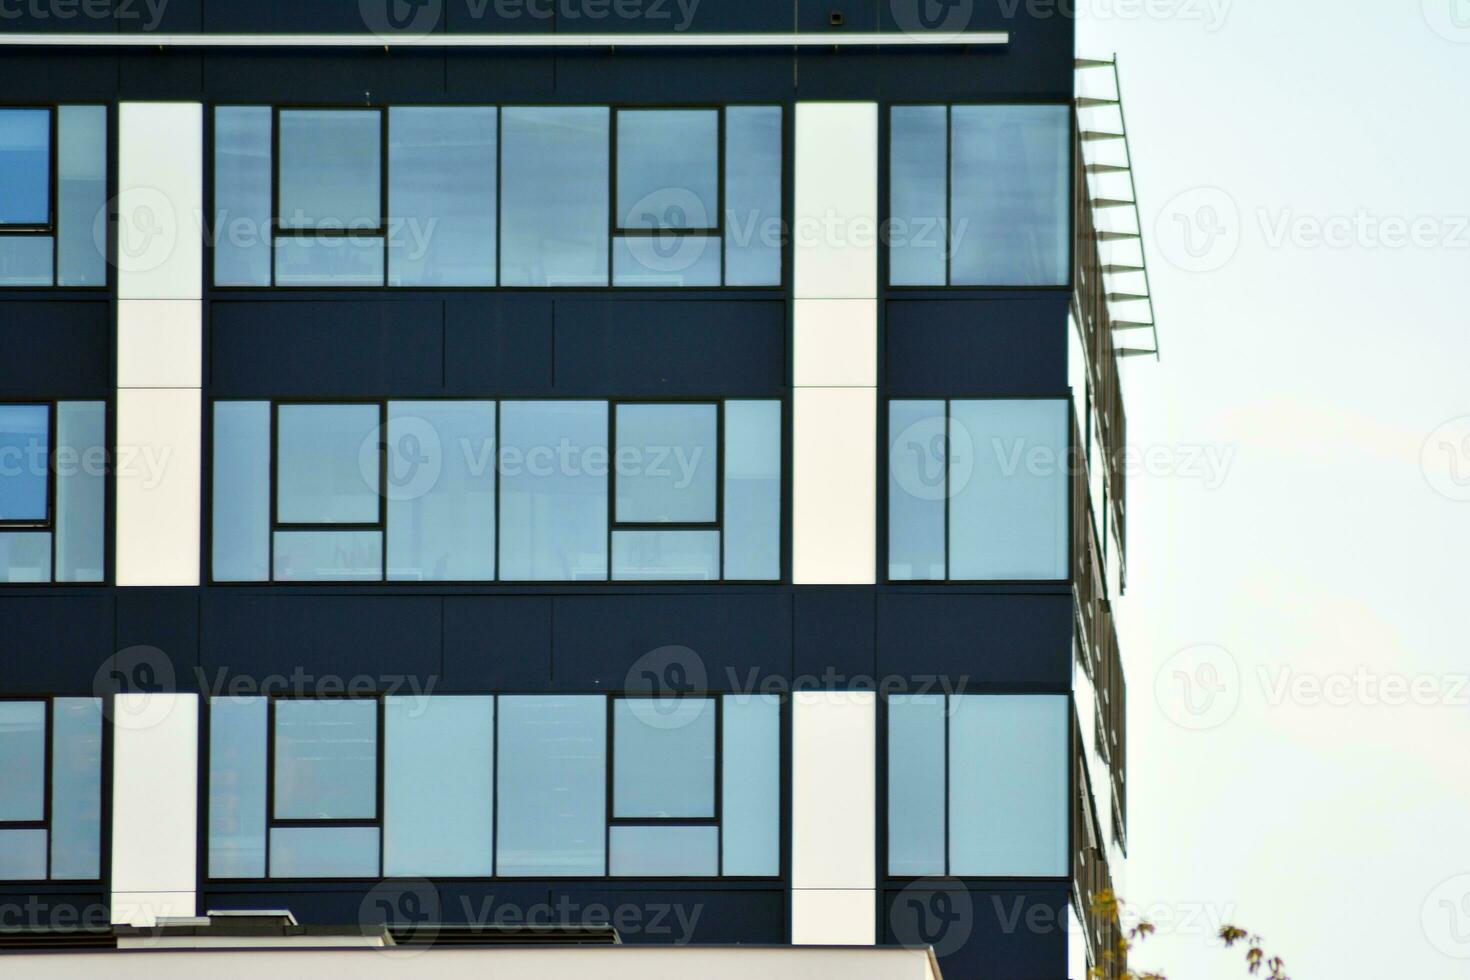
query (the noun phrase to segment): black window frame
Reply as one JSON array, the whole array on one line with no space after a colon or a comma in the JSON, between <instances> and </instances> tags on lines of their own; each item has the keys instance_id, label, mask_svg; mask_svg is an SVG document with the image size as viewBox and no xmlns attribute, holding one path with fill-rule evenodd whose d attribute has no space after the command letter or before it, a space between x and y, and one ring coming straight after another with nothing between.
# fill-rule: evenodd
<instances>
[{"instance_id":1,"label":"black window frame","mask_svg":"<svg viewBox=\"0 0 1470 980\"><path fill-rule=\"evenodd\" d=\"M54 288L58 280L60 236L58 232L60 168L59 159L59 104L0 104L0 112L16 110L27 111L44 111L48 113L49 121L47 220L43 223L0 223L0 237L17 238L51 236L51 268L50 282L46 284L10 285L0 287L5 289Z\"/></svg>"}]
</instances>

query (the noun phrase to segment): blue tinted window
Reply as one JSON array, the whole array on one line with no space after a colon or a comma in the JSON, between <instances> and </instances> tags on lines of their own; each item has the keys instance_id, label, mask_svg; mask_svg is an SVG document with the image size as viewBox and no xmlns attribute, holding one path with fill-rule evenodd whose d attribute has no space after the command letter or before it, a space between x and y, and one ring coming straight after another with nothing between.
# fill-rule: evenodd
<instances>
[{"instance_id":1,"label":"blue tinted window","mask_svg":"<svg viewBox=\"0 0 1470 980\"><path fill-rule=\"evenodd\" d=\"M722 698L721 829L724 874L739 876L774 876L780 872L780 699L772 695L729 695Z\"/></svg>"},{"instance_id":2,"label":"blue tinted window","mask_svg":"<svg viewBox=\"0 0 1470 980\"><path fill-rule=\"evenodd\" d=\"M100 876L102 704L98 698L58 698L53 702L54 718L52 770L51 858L51 878L94 880Z\"/></svg>"},{"instance_id":3,"label":"blue tinted window","mask_svg":"<svg viewBox=\"0 0 1470 980\"><path fill-rule=\"evenodd\" d=\"M381 220L381 113L376 110L284 110L279 113L279 219L281 228L378 228Z\"/></svg>"},{"instance_id":4,"label":"blue tinted window","mask_svg":"<svg viewBox=\"0 0 1470 980\"><path fill-rule=\"evenodd\" d=\"M0 109L0 226L11 224L48 224L50 220L50 196L51 112L45 109Z\"/></svg>"},{"instance_id":5,"label":"blue tinted window","mask_svg":"<svg viewBox=\"0 0 1470 980\"><path fill-rule=\"evenodd\" d=\"M573 286L608 284L609 154L609 110L604 107L520 107L502 109L502 225L501 284L508 286Z\"/></svg>"},{"instance_id":6,"label":"blue tinted window","mask_svg":"<svg viewBox=\"0 0 1470 980\"><path fill-rule=\"evenodd\" d=\"M101 286L106 284L105 241L101 231L105 224L101 219L106 203L106 164L107 156L106 109L101 106L66 106L58 110L59 191L58 196L58 284L62 286Z\"/></svg>"},{"instance_id":7,"label":"blue tinted window","mask_svg":"<svg viewBox=\"0 0 1470 980\"><path fill-rule=\"evenodd\" d=\"M51 534L47 532L26 531L22 532L10 532L0 531L0 582L11 583L47 582L51 580Z\"/></svg>"},{"instance_id":8,"label":"blue tinted window","mask_svg":"<svg viewBox=\"0 0 1470 980\"><path fill-rule=\"evenodd\" d=\"M945 576L945 510L950 453L946 430L946 404L942 401L893 401L889 409L888 563L891 580L943 580ZM965 472L956 465L956 474Z\"/></svg>"},{"instance_id":9,"label":"blue tinted window","mask_svg":"<svg viewBox=\"0 0 1470 980\"><path fill-rule=\"evenodd\" d=\"M1061 695L1018 695L1014 696L956 696L952 698L950 784L950 874L957 876L1062 876L1067 873L1068 769L1068 699Z\"/></svg>"},{"instance_id":10,"label":"blue tinted window","mask_svg":"<svg viewBox=\"0 0 1470 980\"><path fill-rule=\"evenodd\" d=\"M614 788L613 811L614 817L705 818L715 817L715 702L709 699L673 698L615 699L614 703Z\"/></svg>"},{"instance_id":11,"label":"blue tinted window","mask_svg":"<svg viewBox=\"0 0 1470 980\"><path fill-rule=\"evenodd\" d=\"M48 497L50 458L50 407L43 405L0 405L0 522L46 522L49 517Z\"/></svg>"},{"instance_id":12,"label":"blue tinted window","mask_svg":"<svg viewBox=\"0 0 1470 980\"><path fill-rule=\"evenodd\" d=\"M945 858L946 703L944 695L929 696L895 696L888 700L888 874L899 876L943 875L946 871Z\"/></svg>"},{"instance_id":13,"label":"blue tinted window","mask_svg":"<svg viewBox=\"0 0 1470 980\"><path fill-rule=\"evenodd\" d=\"M715 580L719 578L720 556L720 533L716 531L683 530L679 531L639 531L617 530L612 534L613 554L612 577L616 580Z\"/></svg>"},{"instance_id":14,"label":"blue tinted window","mask_svg":"<svg viewBox=\"0 0 1470 980\"><path fill-rule=\"evenodd\" d=\"M338 699L334 700L281 700L275 703L274 817L278 819L369 819L377 816L377 702L372 700Z\"/></svg>"},{"instance_id":15,"label":"blue tinted window","mask_svg":"<svg viewBox=\"0 0 1470 980\"><path fill-rule=\"evenodd\" d=\"M41 701L0 701L0 821L41 821L44 817L44 802L45 726L46 704Z\"/></svg>"},{"instance_id":16,"label":"blue tinted window","mask_svg":"<svg viewBox=\"0 0 1470 980\"><path fill-rule=\"evenodd\" d=\"M614 285L634 287L712 287L720 285L721 239L713 236L660 233L650 236L619 236L614 241Z\"/></svg>"},{"instance_id":17,"label":"blue tinted window","mask_svg":"<svg viewBox=\"0 0 1470 980\"><path fill-rule=\"evenodd\" d=\"M270 876L277 878L353 878L376 877L379 872L380 830L375 827L274 827L270 832Z\"/></svg>"},{"instance_id":18,"label":"blue tinted window","mask_svg":"<svg viewBox=\"0 0 1470 980\"><path fill-rule=\"evenodd\" d=\"M619 228L711 229L718 226L719 210L719 118L717 110L628 110L617 113L617 206Z\"/></svg>"},{"instance_id":19,"label":"blue tinted window","mask_svg":"<svg viewBox=\"0 0 1470 980\"><path fill-rule=\"evenodd\" d=\"M725 406L724 513L724 577L739 580L772 580L780 578L781 498L781 404L776 401L730 401Z\"/></svg>"},{"instance_id":20,"label":"blue tinted window","mask_svg":"<svg viewBox=\"0 0 1470 980\"><path fill-rule=\"evenodd\" d=\"M718 453L717 444L718 408L711 404L626 404L617 406L616 492L616 517L619 522L646 523L711 523L717 519Z\"/></svg>"},{"instance_id":21,"label":"blue tinted window","mask_svg":"<svg viewBox=\"0 0 1470 980\"><path fill-rule=\"evenodd\" d=\"M215 280L217 285L270 285L271 277L272 162L271 158L272 110L264 106L218 107L215 112L215 199L214 232Z\"/></svg>"},{"instance_id":22,"label":"blue tinted window","mask_svg":"<svg viewBox=\"0 0 1470 980\"><path fill-rule=\"evenodd\" d=\"M605 873L606 753L606 699L601 696L544 697L508 696L499 698L497 799L498 815L496 870L498 875L532 877L601 875Z\"/></svg>"},{"instance_id":23,"label":"blue tinted window","mask_svg":"<svg viewBox=\"0 0 1470 980\"><path fill-rule=\"evenodd\" d=\"M902 106L891 110L890 157L891 176L890 281L892 285L945 285L946 279L945 233L948 212L947 171L948 141L948 114L945 106ZM972 234L983 234L985 229L967 227Z\"/></svg>"},{"instance_id":24,"label":"blue tinted window","mask_svg":"<svg viewBox=\"0 0 1470 980\"><path fill-rule=\"evenodd\" d=\"M281 405L277 413L277 519L283 523L324 524L376 524L379 517L379 408L375 405Z\"/></svg>"},{"instance_id":25,"label":"blue tinted window","mask_svg":"<svg viewBox=\"0 0 1470 980\"><path fill-rule=\"evenodd\" d=\"M671 826L615 826L610 829L609 873L613 876L674 877L713 876L719 874L719 829L713 826Z\"/></svg>"},{"instance_id":26,"label":"blue tinted window","mask_svg":"<svg viewBox=\"0 0 1470 980\"><path fill-rule=\"evenodd\" d=\"M966 440L974 449L974 466L968 478L950 480L949 578L964 580L1049 580L1066 578L1068 549L1068 404L1057 400L989 400L952 402L951 445Z\"/></svg>"},{"instance_id":27,"label":"blue tinted window","mask_svg":"<svg viewBox=\"0 0 1470 980\"><path fill-rule=\"evenodd\" d=\"M104 402L61 402L57 405L56 526L56 580L66 582L99 582L104 578L106 430Z\"/></svg>"},{"instance_id":28,"label":"blue tinted window","mask_svg":"<svg viewBox=\"0 0 1470 980\"><path fill-rule=\"evenodd\" d=\"M781 284L782 211L781 207L782 113L780 106L729 107L726 112L725 228L725 284L732 286L762 286Z\"/></svg>"},{"instance_id":29,"label":"blue tinted window","mask_svg":"<svg viewBox=\"0 0 1470 980\"><path fill-rule=\"evenodd\" d=\"M46 877L47 831L43 829L0 829L0 880L40 880Z\"/></svg>"},{"instance_id":30,"label":"blue tinted window","mask_svg":"<svg viewBox=\"0 0 1470 980\"><path fill-rule=\"evenodd\" d=\"M208 872L214 878L263 878L266 870L267 699L259 697L243 698L216 698L211 701L209 756L210 760Z\"/></svg>"},{"instance_id":31,"label":"blue tinted window","mask_svg":"<svg viewBox=\"0 0 1470 980\"><path fill-rule=\"evenodd\" d=\"M391 109L389 118L390 188L390 284L446 286L494 285L496 265L497 110L490 107L417 107Z\"/></svg>"},{"instance_id":32,"label":"blue tinted window","mask_svg":"<svg viewBox=\"0 0 1470 980\"><path fill-rule=\"evenodd\" d=\"M266 402L219 402L214 408L213 509L213 578L219 581L267 581L270 576L270 404Z\"/></svg>"},{"instance_id":33,"label":"blue tinted window","mask_svg":"<svg viewBox=\"0 0 1470 980\"><path fill-rule=\"evenodd\" d=\"M494 699L489 697L385 697L385 760L384 871L385 875L452 876L489 876L492 872L494 756Z\"/></svg>"},{"instance_id":34,"label":"blue tinted window","mask_svg":"<svg viewBox=\"0 0 1470 980\"><path fill-rule=\"evenodd\" d=\"M276 531L273 537L274 555L273 566L274 576L277 581L327 581L380 580L383 575L383 533L375 530L349 531L322 530L318 531Z\"/></svg>"},{"instance_id":35,"label":"blue tinted window","mask_svg":"<svg viewBox=\"0 0 1470 980\"><path fill-rule=\"evenodd\" d=\"M387 489L388 579L416 581L440 580L461 581L494 579L495 567L495 404L491 402L389 402Z\"/></svg>"},{"instance_id":36,"label":"blue tinted window","mask_svg":"<svg viewBox=\"0 0 1470 980\"><path fill-rule=\"evenodd\" d=\"M607 443L608 408L606 402L502 402L501 406L500 577L507 580L602 580L608 575L608 472L610 464Z\"/></svg>"},{"instance_id":37,"label":"blue tinted window","mask_svg":"<svg viewBox=\"0 0 1470 980\"><path fill-rule=\"evenodd\" d=\"M357 236L308 236L304 237L283 237L275 239L276 283L282 286L333 285L342 286L381 286L384 280L384 243L382 238Z\"/></svg>"},{"instance_id":38,"label":"blue tinted window","mask_svg":"<svg viewBox=\"0 0 1470 980\"><path fill-rule=\"evenodd\" d=\"M48 236L26 235L0 236L0 286L49 286L53 284L53 239Z\"/></svg>"},{"instance_id":39,"label":"blue tinted window","mask_svg":"<svg viewBox=\"0 0 1470 980\"><path fill-rule=\"evenodd\" d=\"M1068 282L1070 188L1070 119L1067 105L1046 106L956 106L952 108L952 213L954 249L950 280L953 285L1060 286Z\"/></svg>"}]
</instances>

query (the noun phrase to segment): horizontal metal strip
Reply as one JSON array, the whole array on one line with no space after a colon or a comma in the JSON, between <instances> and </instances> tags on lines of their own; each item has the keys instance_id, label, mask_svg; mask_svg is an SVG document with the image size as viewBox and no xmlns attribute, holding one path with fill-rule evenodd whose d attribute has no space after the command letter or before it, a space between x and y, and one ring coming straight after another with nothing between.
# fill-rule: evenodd
<instances>
[{"instance_id":1,"label":"horizontal metal strip","mask_svg":"<svg viewBox=\"0 0 1470 980\"><path fill-rule=\"evenodd\" d=\"M1009 44L1008 31L950 32L876 32L830 33L796 32L766 33L558 34L554 33L454 34L428 33L297 34L97 33L16 33L0 35L0 47L55 46L142 47L311 47L355 47L494 48L663 47L696 48L742 47L963 46L992 46Z\"/></svg>"}]
</instances>

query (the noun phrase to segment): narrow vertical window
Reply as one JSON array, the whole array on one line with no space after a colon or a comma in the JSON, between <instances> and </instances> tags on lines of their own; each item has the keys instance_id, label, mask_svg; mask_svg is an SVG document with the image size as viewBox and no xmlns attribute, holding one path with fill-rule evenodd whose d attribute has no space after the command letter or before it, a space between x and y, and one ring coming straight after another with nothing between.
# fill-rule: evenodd
<instances>
[{"instance_id":1,"label":"narrow vertical window","mask_svg":"<svg viewBox=\"0 0 1470 980\"><path fill-rule=\"evenodd\" d=\"M389 207L391 218L389 241L389 286L490 286L496 282L498 129L498 111L491 107L395 107L389 111Z\"/></svg>"},{"instance_id":2,"label":"narrow vertical window","mask_svg":"<svg viewBox=\"0 0 1470 980\"><path fill-rule=\"evenodd\" d=\"M608 282L609 150L609 110L605 107L509 107L502 110L502 169L500 282L506 286L605 286Z\"/></svg>"}]
</instances>

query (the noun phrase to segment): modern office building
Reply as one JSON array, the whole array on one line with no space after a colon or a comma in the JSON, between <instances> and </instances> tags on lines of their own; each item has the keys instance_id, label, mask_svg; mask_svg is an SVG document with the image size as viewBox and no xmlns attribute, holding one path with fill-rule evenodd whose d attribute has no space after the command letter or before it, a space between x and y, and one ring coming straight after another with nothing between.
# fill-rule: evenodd
<instances>
[{"instance_id":1,"label":"modern office building","mask_svg":"<svg viewBox=\"0 0 1470 980\"><path fill-rule=\"evenodd\" d=\"M579 953L598 975L711 975L715 946L751 946L721 970L818 976L781 946L930 946L947 976L1079 980L1113 940L1087 911L1119 873L1126 846L1124 686L1112 615L1126 577L1121 357L1157 352L1114 70L1075 58L1073 20L1004 5L894 0L446 0L181 0L80 4L36 0L0 22L0 760L0 946L135 947L138 928L228 940L242 912L301 924L296 938L349 928L411 945L610 925L628 950ZM929 957L862 960L831 949L833 976L931 976ZM638 944L697 947L682 959L631 959ZM529 958L526 975L572 975ZM1079 75L1107 90L1077 98Z\"/></svg>"}]
</instances>

